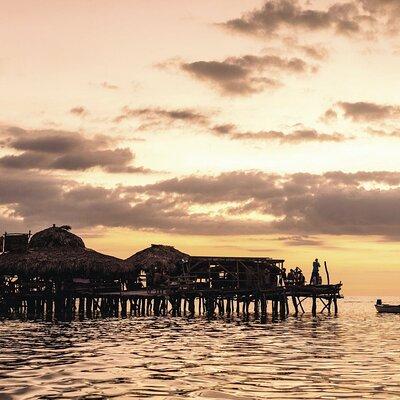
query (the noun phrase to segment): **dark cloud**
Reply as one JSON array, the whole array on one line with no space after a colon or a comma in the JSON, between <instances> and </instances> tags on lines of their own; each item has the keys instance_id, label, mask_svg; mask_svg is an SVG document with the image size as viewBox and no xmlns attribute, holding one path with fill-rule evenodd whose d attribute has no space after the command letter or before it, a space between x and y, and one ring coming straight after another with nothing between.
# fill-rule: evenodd
<instances>
[{"instance_id":1,"label":"dark cloud","mask_svg":"<svg viewBox=\"0 0 400 400\"><path fill-rule=\"evenodd\" d=\"M303 173L282 175L251 171L240 171L225 173L215 176L192 176L165 180L154 184L141 186L121 186L111 189L82 184L28 171L23 175L12 170L0 170L0 199L1 221L7 224L21 223L29 229L44 225L68 223L77 228L91 228L99 226L117 227L184 234L217 235L261 235L282 234L277 238L291 245L317 245L319 240L313 236L321 234L380 235L392 240L398 240L400 224L400 173L387 171L347 173L335 171L320 175ZM379 189L371 189L371 183L380 185ZM200 206L201 212L194 210L193 206Z\"/></svg>"},{"instance_id":2,"label":"dark cloud","mask_svg":"<svg viewBox=\"0 0 400 400\"><path fill-rule=\"evenodd\" d=\"M259 9L254 10L238 18L232 19L221 25L226 28L240 33L264 36L270 36L285 30L300 30L317 32L323 30L331 29L340 34L351 34L359 32L362 28L362 24L368 16L363 15L355 3L337 3L323 10L311 9L294 0L278 0L276 1L266 1L264 5Z\"/></svg>"},{"instance_id":3,"label":"dark cloud","mask_svg":"<svg viewBox=\"0 0 400 400\"><path fill-rule=\"evenodd\" d=\"M398 0L361 0L364 9L372 15L382 15L386 17L386 19L384 22L389 31L394 33L398 32L397 26L400 15L400 4Z\"/></svg>"},{"instance_id":4,"label":"dark cloud","mask_svg":"<svg viewBox=\"0 0 400 400\"><path fill-rule=\"evenodd\" d=\"M182 70L188 73L197 79L208 83L217 88L221 93L229 95L246 95L260 92L268 88L275 88L282 85L279 76L281 72L292 73L296 74L316 71L316 67L308 65L305 61L299 58L285 58L274 55L265 55L261 56L249 55L245 55L240 57L229 57L222 61L198 61L190 63L181 63L180 66ZM263 75L267 71L269 76Z\"/></svg>"},{"instance_id":5,"label":"dark cloud","mask_svg":"<svg viewBox=\"0 0 400 400\"><path fill-rule=\"evenodd\" d=\"M311 237L307 235L303 236L299 235L292 235L294 236L290 236L278 237L277 240L284 242L286 245L291 246L321 246L325 243L324 242L318 239Z\"/></svg>"},{"instance_id":6,"label":"dark cloud","mask_svg":"<svg viewBox=\"0 0 400 400\"><path fill-rule=\"evenodd\" d=\"M232 140L266 141L277 141L282 144L286 143L297 144L308 142L342 142L350 139L341 134L337 133L328 134L324 133L320 133L312 129L298 129L289 133L285 133L280 131L270 131L248 132L240 132L234 124L226 124L224 125L217 125L212 128L212 132L216 135L226 137Z\"/></svg>"},{"instance_id":7,"label":"dark cloud","mask_svg":"<svg viewBox=\"0 0 400 400\"><path fill-rule=\"evenodd\" d=\"M188 124L193 125L198 125L202 126L207 124L209 120L209 115L204 114L191 109L173 109L171 110L159 108L130 108L126 106L121 111L120 115L118 115L113 121L118 123L127 119L136 118L140 120L141 124L138 129L145 130L156 128L165 128L184 125Z\"/></svg>"},{"instance_id":8,"label":"dark cloud","mask_svg":"<svg viewBox=\"0 0 400 400\"><path fill-rule=\"evenodd\" d=\"M231 207L231 214L248 219L250 213L257 213L274 218L264 233L283 232L290 235L331 234L384 235L393 237L400 226L400 173L382 171L347 174L339 171L321 175L309 174L276 175L257 172L238 172L222 174L216 177L201 177L195 176L179 179L166 180L156 184L136 189L153 196L157 193L187 204L212 204L228 202L237 204ZM367 189L366 183L390 185L389 189Z\"/></svg>"},{"instance_id":9,"label":"dark cloud","mask_svg":"<svg viewBox=\"0 0 400 400\"><path fill-rule=\"evenodd\" d=\"M359 186L364 183L371 183L382 184L392 186L396 186L400 185L400 173L391 171L375 171L371 172L365 171L361 171L353 173L344 172L340 171L334 171L332 172L326 172L323 176L324 178L329 180L330 183L337 185L337 184L344 185Z\"/></svg>"},{"instance_id":10,"label":"dark cloud","mask_svg":"<svg viewBox=\"0 0 400 400\"><path fill-rule=\"evenodd\" d=\"M97 167L111 173L123 172L130 173L145 173L150 171L140 167L134 167L130 165L134 159L134 154L128 148L112 148L116 145L114 140L104 135L96 135L89 138L80 133L60 130L24 130L13 126L2 130L0 136L4 147L10 151L16 151L20 153L6 155L0 158L0 166L7 168L24 169L61 170L82 171Z\"/></svg>"},{"instance_id":11,"label":"dark cloud","mask_svg":"<svg viewBox=\"0 0 400 400\"><path fill-rule=\"evenodd\" d=\"M400 117L400 107L392 105L383 105L370 102L340 102L336 104L344 111L344 116L358 122L365 122L381 120L388 119L396 119Z\"/></svg>"},{"instance_id":12,"label":"dark cloud","mask_svg":"<svg viewBox=\"0 0 400 400\"><path fill-rule=\"evenodd\" d=\"M133 229L179 233L212 234L219 234L224 235L233 232L237 234L250 234L254 232L260 232L266 229L266 224L258 221L246 222L227 220L222 217L211 216L204 213L193 213L188 210L188 206L162 196L150 196L146 198L139 198L127 188L121 187L114 189L108 189L61 180L50 176L33 175L29 172L23 175L7 171L0 170L0 178L2 182L0 189L0 218L4 219L6 226L12 226L18 221L23 221L24 229L36 229L53 223L60 224L68 223L76 228L88 228L100 226L111 227L125 227Z\"/></svg>"}]
</instances>

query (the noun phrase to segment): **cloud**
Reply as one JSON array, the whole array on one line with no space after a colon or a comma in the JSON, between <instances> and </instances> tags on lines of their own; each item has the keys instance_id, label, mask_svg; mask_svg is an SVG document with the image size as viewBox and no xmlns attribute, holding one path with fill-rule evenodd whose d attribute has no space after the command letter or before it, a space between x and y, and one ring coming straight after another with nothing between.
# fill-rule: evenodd
<instances>
[{"instance_id":1,"label":"cloud","mask_svg":"<svg viewBox=\"0 0 400 400\"><path fill-rule=\"evenodd\" d=\"M153 196L157 194L177 199L184 204L213 204L224 203L235 204L231 208L232 215L236 217L241 216L244 223L256 214L272 218L263 234L278 232L292 235L329 234L380 235L395 237L400 226L400 173L384 171L370 172L360 172L349 174L339 171L322 174L323 175L309 174L275 175L258 172L239 172L225 173L215 177L195 176L164 181L138 189ZM366 183L391 185L389 189L367 189Z\"/></svg>"},{"instance_id":2,"label":"cloud","mask_svg":"<svg viewBox=\"0 0 400 400\"><path fill-rule=\"evenodd\" d=\"M84 117L85 116L89 114L88 110L84 107L80 106L77 106L70 109L70 113L76 116Z\"/></svg>"},{"instance_id":3,"label":"cloud","mask_svg":"<svg viewBox=\"0 0 400 400\"><path fill-rule=\"evenodd\" d=\"M313 129L299 129L295 130L290 133L286 133L279 131L275 131L243 132L239 131L235 125L231 124L227 124L223 125L217 125L212 128L213 133L218 136L226 137L232 140L266 141L277 141L282 144L286 143L293 144L298 144L306 142L342 142L351 139L351 138L338 133L327 134L325 133L320 133Z\"/></svg>"},{"instance_id":4,"label":"cloud","mask_svg":"<svg viewBox=\"0 0 400 400\"><path fill-rule=\"evenodd\" d=\"M198 80L203 81L217 88L222 94L231 95L247 95L260 92L266 89L276 88L283 85L278 76L282 72L296 74L316 71L316 67L310 65L300 58L285 58L274 55L265 55L261 56L251 55L245 55L240 57L229 57L222 61L197 61L189 63L181 63L180 68ZM265 71L268 71L268 76L263 75Z\"/></svg>"},{"instance_id":5,"label":"cloud","mask_svg":"<svg viewBox=\"0 0 400 400\"><path fill-rule=\"evenodd\" d=\"M333 121L337 119L337 112L333 109L331 108L327 110L321 118L322 121L326 123L332 122Z\"/></svg>"},{"instance_id":6,"label":"cloud","mask_svg":"<svg viewBox=\"0 0 400 400\"><path fill-rule=\"evenodd\" d=\"M372 16L384 16L383 22L381 19L381 24L383 24L389 33L394 34L394 35L398 34L398 23L400 16L400 4L398 0L360 0L364 10Z\"/></svg>"},{"instance_id":7,"label":"cloud","mask_svg":"<svg viewBox=\"0 0 400 400\"><path fill-rule=\"evenodd\" d=\"M3 147L14 153L0 157L0 166L6 168L25 169L84 171L96 167L101 168L108 173L147 173L151 171L141 167L135 167L131 165L134 159L134 154L128 148L114 148L116 141L104 135L96 135L90 138L80 133L60 130L47 129L39 130L26 130L16 127L8 127L0 131ZM15 150L19 153L14 154Z\"/></svg>"},{"instance_id":8,"label":"cloud","mask_svg":"<svg viewBox=\"0 0 400 400\"><path fill-rule=\"evenodd\" d=\"M400 138L400 129L397 129L390 131L389 132L384 130L378 129L369 128L368 131L371 135L380 137L393 138Z\"/></svg>"},{"instance_id":9,"label":"cloud","mask_svg":"<svg viewBox=\"0 0 400 400\"><path fill-rule=\"evenodd\" d=\"M324 60L328 57L328 50L325 48L321 46L304 45L297 46L297 48L303 52L306 55L314 59L319 61Z\"/></svg>"},{"instance_id":10,"label":"cloud","mask_svg":"<svg viewBox=\"0 0 400 400\"><path fill-rule=\"evenodd\" d=\"M290 236L278 237L276 240L284 242L286 245L291 246L321 246L325 243L323 241L307 235L303 236L299 235L292 235L294 236Z\"/></svg>"},{"instance_id":11,"label":"cloud","mask_svg":"<svg viewBox=\"0 0 400 400\"><path fill-rule=\"evenodd\" d=\"M105 81L101 83L100 86L105 89L110 90L117 90L120 88L117 85L109 83L110 82Z\"/></svg>"},{"instance_id":12,"label":"cloud","mask_svg":"<svg viewBox=\"0 0 400 400\"><path fill-rule=\"evenodd\" d=\"M119 123L125 120L133 118L139 119L142 122L138 129L141 130L147 130L155 128L161 128L165 129L170 127L186 125L186 124L203 126L207 124L209 120L209 115L204 114L191 109L175 109L149 108L130 108L126 106L122 108L120 115L114 118L114 122Z\"/></svg>"},{"instance_id":13,"label":"cloud","mask_svg":"<svg viewBox=\"0 0 400 400\"><path fill-rule=\"evenodd\" d=\"M387 119L398 119L400 116L400 107L393 105L383 105L370 102L340 102L336 104L341 108L344 113L345 117L357 122L366 122L382 120Z\"/></svg>"},{"instance_id":14,"label":"cloud","mask_svg":"<svg viewBox=\"0 0 400 400\"><path fill-rule=\"evenodd\" d=\"M122 187L111 189L82 184L53 177L29 173L22 175L0 169L0 178L2 182L0 189L0 214L6 207L9 211L4 216L7 226L22 220L26 229L36 229L53 223L60 224L67 223L78 229L102 226L109 227L124 227L141 230L171 232L185 234L191 233L200 234L219 234L223 235L233 232L240 234L249 234L255 231L261 231L265 229L265 223L255 221L244 223L240 221L226 220L222 217L190 212L184 205L166 197L152 197L142 198L138 197L126 188Z\"/></svg>"},{"instance_id":15,"label":"cloud","mask_svg":"<svg viewBox=\"0 0 400 400\"><path fill-rule=\"evenodd\" d=\"M286 30L297 30L315 32L331 29L337 33L347 35L357 33L362 30L362 24L367 17L363 15L355 3L336 3L322 10L309 8L294 0L279 0L277 1L266 1L264 5L260 8L247 13L238 18L229 20L221 25L229 30L241 33L268 37Z\"/></svg>"},{"instance_id":16,"label":"cloud","mask_svg":"<svg viewBox=\"0 0 400 400\"><path fill-rule=\"evenodd\" d=\"M319 240L315 235L327 234L334 235L382 235L388 240L398 240L400 224L400 173L387 171L362 171L350 174L340 171L318 174L299 173L282 175L255 171L233 171L214 176L190 176L165 180L149 185L103 188L28 171L24 175L12 170L0 169L0 218L8 225L19 223L30 229L45 225L68 223L76 228L111 227L124 227L132 229L187 234L210 235L263 235L280 234L279 238L291 245L317 245ZM379 184L379 188L370 189L370 183ZM202 211L194 211L196 207Z\"/></svg>"}]
</instances>

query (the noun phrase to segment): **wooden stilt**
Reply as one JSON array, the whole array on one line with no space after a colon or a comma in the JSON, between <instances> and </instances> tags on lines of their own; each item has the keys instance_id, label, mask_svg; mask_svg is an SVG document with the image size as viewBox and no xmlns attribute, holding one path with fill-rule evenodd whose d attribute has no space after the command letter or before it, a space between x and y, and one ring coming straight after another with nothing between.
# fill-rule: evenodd
<instances>
[{"instance_id":1,"label":"wooden stilt","mask_svg":"<svg viewBox=\"0 0 400 400\"><path fill-rule=\"evenodd\" d=\"M315 317L317 313L317 302L316 295L313 295L312 298L312 315Z\"/></svg>"},{"instance_id":2,"label":"wooden stilt","mask_svg":"<svg viewBox=\"0 0 400 400\"><path fill-rule=\"evenodd\" d=\"M338 313L338 309L337 300L336 292L333 296L334 310L335 317Z\"/></svg>"},{"instance_id":3,"label":"wooden stilt","mask_svg":"<svg viewBox=\"0 0 400 400\"><path fill-rule=\"evenodd\" d=\"M293 294L292 297L292 301L294 308L295 312L295 316L298 316L298 306L296 298Z\"/></svg>"}]
</instances>

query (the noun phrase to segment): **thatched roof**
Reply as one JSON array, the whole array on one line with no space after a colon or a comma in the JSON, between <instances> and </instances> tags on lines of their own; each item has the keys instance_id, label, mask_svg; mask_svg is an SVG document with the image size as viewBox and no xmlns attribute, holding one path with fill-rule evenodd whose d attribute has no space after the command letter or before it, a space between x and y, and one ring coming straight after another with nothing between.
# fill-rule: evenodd
<instances>
[{"instance_id":1,"label":"thatched roof","mask_svg":"<svg viewBox=\"0 0 400 400\"><path fill-rule=\"evenodd\" d=\"M28 251L20 253L5 253L0 256L0 274L11 274L31 276L62 277L78 277L100 279L113 277L128 276L136 275L136 271L127 263L120 259L99 253L93 250L86 248L82 239L76 235L73 234L63 227L51 227L37 233L31 237Z\"/></svg>"},{"instance_id":2,"label":"thatched roof","mask_svg":"<svg viewBox=\"0 0 400 400\"><path fill-rule=\"evenodd\" d=\"M172 271L176 268L178 264L189 259L189 255L178 250L171 246L152 244L151 247L145 249L138 252L125 260L135 268L147 270L158 268L162 269L165 271Z\"/></svg>"},{"instance_id":3,"label":"thatched roof","mask_svg":"<svg viewBox=\"0 0 400 400\"><path fill-rule=\"evenodd\" d=\"M85 245L82 239L78 236L70 232L69 231L68 227L56 227L54 226L38 232L33 235L29 243L29 248L36 250L64 249L84 249Z\"/></svg>"}]
</instances>

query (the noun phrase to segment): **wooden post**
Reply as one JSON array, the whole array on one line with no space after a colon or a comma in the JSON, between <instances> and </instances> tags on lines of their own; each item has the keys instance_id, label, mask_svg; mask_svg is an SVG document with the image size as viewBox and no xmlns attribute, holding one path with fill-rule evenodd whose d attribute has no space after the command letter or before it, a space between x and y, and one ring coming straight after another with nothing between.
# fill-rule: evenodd
<instances>
[{"instance_id":1,"label":"wooden post","mask_svg":"<svg viewBox=\"0 0 400 400\"><path fill-rule=\"evenodd\" d=\"M280 313L280 319L283 320L286 318L286 301L285 296L282 296L282 297L279 302L280 304L279 315Z\"/></svg>"},{"instance_id":2,"label":"wooden post","mask_svg":"<svg viewBox=\"0 0 400 400\"><path fill-rule=\"evenodd\" d=\"M50 298L46 300L46 321L50 322L51 320L52 322L53 312L53 302L51 298Z\"/></svg>"},{"instance_id":3,"label":"wooden post","mask_svg":"<svg viewBox=\"0 0 400 400\"><path fill-rule=\"evenodd\" d=\"M145 316L146 310L146 299L147 298L143 297L141 299L141 316Z\"/></svg>"},{"instance_id":4,"label":"wooden post","mask_svg":"<svg viewBox=\"0 0 400 400\"><path fill-rule=\"evenodd\" d=\"M61 320L62 318L62 314L64 306L64 300L59 293L56 295L55 304L55 316L57 320Z\"/></svg>"},{"instance_id":5,"label":"wooden post","mask_svg":"<svg viewBox=\"0 0 400 400\"><path fill-rule=\"evenodd\" d=\"M126 318L127 316L127 299L125 298L121 298L121 316L122 318Z\"/></svg>"},{"instance_id":6,"label":"wooden post","mask_svg":"<svg viewBox=\"0 0 400 400\"><path fill-rule=\"evenodd\" d=\"M154 314L155 316L159 316L160 314L160 298L159 296L155 296L154 299Z\"/></svg>"},{"instance_id":7,"label":"wooden post","mask_svg":"<svg viewBox=\"0 0 400 400\"><path fill-rule=\"evenodd\" d=\"M215 306L215 299L210 295L209 294L206 298L207 310L207 314L208 318L212 318L214 316Z\"/></svg>"},{"instance_id":8,"label":"wooden post","mask_svg":"<svg viewBox=\"0 0 400 400\"><path fill-rule=\"evenodd\" d=\"M302 315L303 313L304 315L305 311L303 307L302 302L300 298L301 297L297 297L298 301L298 305L299 305L302 311Z\"/></svg>"},{"instance_id":9,"label":"wooden post","mask_svg":"<svg viewBox=\"0 0 400 400\"><path fill-rule=\"evenodd\" d=\"M171 295L169 300L171 304L172 310L172 316L175 317L176 317L177 313L176 306L176 300L175 296Z\"/></svg>"},{"instance_id":10,"label":"wooden post","mask_svg":"<svg viewBox=\"0 0 400 400\"><path fill-rule=\"evenodd\" d=\"M152 303L153 297L148 297L147 299L146 316L147 316L151 315L152 305Z\"/></svg>"},{"instance_id":11,"label":"wooden post","mask_svg":"<svg viewBox=\"0 0 400 400\"><path fill-rule=\"evenodd\" d=\"M298 305L296 299L296 298L293 294L292 296L292 301L294 308L295 312L295 316L298 316Z\"/></svg>"},{"instance_id":12,"label":"wooden post","mask_svg":"<svg viewBox=\"0 0 400 400\"><path fill-rule=\"evenodd\" d=\"M334 312L335 316L336 316L338 312L337 299L336 292L333 296L334 310Z\"/></svg>"},{"instance_id":13,"label":"wooden post","mask_svg":"<svg viewBox=\"0 0 400 400\"><path fill-rule=\"evenodd\" d=\"M267 312L267 305L265 296L264 293L261 297L261 322L264 323L266 322Z\"/></svg>"},{"instance_id":14,"label":"wooden post","mask_svg":"<svg viewBox=\"0 0 400 400\"><path fill-rule=\"evenodd\" d=\"M65 304L66 312L65 317L67 321L68 321L72 320L72 317L73 303L71 295L69 294L66 299L66 306Z\"/></svg>"},{"instance_id":15,"label":"wooden post","mask_svg":"<svg viewBox=\"0 0 400 400\"><path fill-rule=\"evenodd\" d=\"M27 301L27 318L30 319L34 319L35 315L35 302L32 298L28 298ZM8 310L7 311L8 313Z\"/></svg>"},{"instance_id":16,"label":"wooden post","mask_svg":"<svg viewBox=\"0 0 400 400\"><path fill-rule=\"evenodd\" d=\"M278 315L278 300L274 299L272 302L272 319L275 320L277 319Z\"/></svg>"},{"instance_id":17,"label":"wooden post","mask_svg":"<svg viewBox=\"0 0 400 400\"><path fill-rule=\"evenodd\" d=\"M229 296L227 299L226 310L227 316L230 317L231 313L231 300Z\"/></svg>"},{"instance_id":18,"label":"wooden post","mask_svg":"<svg viewBox=\"0 0 400 400\"><path fill-rule=\"evenodd\" d=\"M312 297L312 315L315 317L317 313L317 299L315 293Z\"/></svg>"},{"instance_id":19,"label":"wooden post","mask_svg":"<svg viewBox=\"0 0 400 400\"><path fill-rule=\"evenodd\" d=\"M285 301L286 313L286 317L290 316L289 315L289 305L288 296L287 298L286 294L284 295Z\"/></svg>"},{"instance_id":20,"label":"wooden post","mask_svg":"<svg viewBox=\"0 0 400 400\"><path fill-rule=\"evenodd\" d=\"M181 295L178 295L177 298L176 302L177 304L177 316L179 316L179 318L182 314L182 299Z\"/></svg>"},{"instance_id":21,"label":"wooden post","mask_svg":"<svg viewBox=\"0 0 400 400\"><path fill-rule=\"evenodd\" d=\"M183 315L186 316L187 310L187 299L188 298L184 297L183 308Z\"/></svg>"},{"instance_id":22,"label":"wooden post","mask_svg":"<svg viewBox=\"0 0 400 400\"><path fill-rule=\"evenodd\" d=\"M92 314L93 300L91 296L88 296L86 299L86 315L88 319L92 318Z\"/></svg>"},{"instance_id":23,"label":"wooden post","mask_svg":"<svg viewBox=\"0 0 400 400\"><path fill-rule=\"evenodd\" d=\"M330 285L330 278L328 269L326 261L324 261L325 273L326 271L327 279L327 284Z\"/></svg>"},{"instance_id":24,"label":"wooden post","mask_svg":"<svg viewBox=\"0 0 400 400\"><path fill-rule=\"evenodd\" d=\"M188 301L189 303L189 315L190 317L194 317L195 315L195 297L193 296L191 296Z\"/></svg>"},{"instance_id":25,"label":"wooden post","mask_svg":"<svg viewBox=\"0 0 400 400\"><path fill-rule=\"evenodd\" d=\"M259 319L259 299L258 295L254 297L254 315L255 319Z\"/></svg>"},{"instance_id":26,"label":"wooden post","mask_svg":"<svg viewBox=\"0 0 400 400\"><path fill-rule=\"evenodd\" d=\"M85 301L84 297L79 297L78 302L79 300L78 309L78 313L80 318L83 318L84 314L85 306Z\"/></svg>"}]
</instances>

